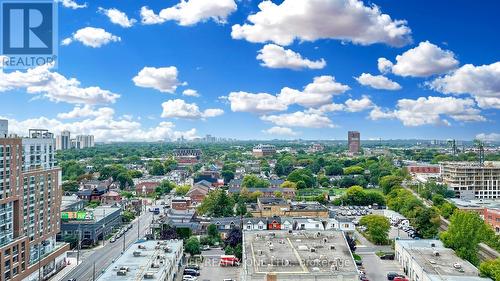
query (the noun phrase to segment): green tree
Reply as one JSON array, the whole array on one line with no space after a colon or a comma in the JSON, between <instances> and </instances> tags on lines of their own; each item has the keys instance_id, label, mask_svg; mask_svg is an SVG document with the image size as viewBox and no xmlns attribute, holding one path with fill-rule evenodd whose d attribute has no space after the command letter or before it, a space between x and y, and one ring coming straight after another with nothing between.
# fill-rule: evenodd
<instances>
[{"instance_id":1,"label":"green tree","mask_svg":"<svg viewBox=\"0 0 500 281\"><path fill-rule=\"evenodd\" d=\"M176 195L182 196L186 195L189 190L190 190L190 186L188 185L183 185L181 186L177 186L175 187L175 191Z\"/></svg>"},{"instance_id":2,"label":"green tree","mask_svg":"<svg viewBox=\"0 0 500 281\"><path fill-rule=\"evenodd\" d=\"M500 281L500 258L496 258L498 259L485 261L480 264L479 269L481 276L486 277L488 277L496 281Z\"/></svg>"},{"instance_id":3,"label":"green tree","mask_svg":"<svg viewBox=\"0 0 500 281\"><path fill-rule=\"evenodd\" d=\"M287 180L288 181L294 182L297 184L297 188L299 189L304 188L310 188L314 187L315 183L315 179L310 169L305 168L303 169L297 169L293 171L288 175Z\"/></svg>"},{"instance_id":4,"label":"green tree","mask_svg":"<svg viewBox=\"0 0 500 281\"><path fill-rule=\"evenodd\" d=\"M388 239L388 235L390 228L390 224L387 218L381 215L372 215L363 216L360 221L360 225L365 226L366 230L365 232L368 238L374 243L378 245L382 245L387 243Z\"/></svg>"},{"instance_id":5,"label":"green tree","mask_svg":"<svg viewBox=\"0 0 500 281\"><path fill-rule=\"evenodd\" d=\"M279 158L276 163L275 168L275 173L279 176L284 176L288 175L293 169L294 163L293 155L292 157L290 154L285 154L285 155Z\"/></svg>"},{"instance_id":6,"label":"green tree","mask_svg":"<svg viewBox=\"0 0 500 281\"><path fill-rule=\"evenodd\" d=\"M382 177L379 181L379 184L385 194L386 194L390 193L393 189L401 187L401 186L403 179L403 178L399 176L390 175Z\"/></svg>"},{"instance_id":7,"label":"green tree","mask_svg":"<svg viewBox=\"0 0 500 281\"><path fill-rule=\"evenodd\" d=\"M285 188L291 188L295 189L297 188L297 184L293 182L289 181L284 181L281 185L280 187Z\"/></svg>"},{"instance_id":8,"label":"green tree","mask_svg":"<svg viewBox=\"0 0 500 281\"><path fill-rule=\"evenodd\" d=\"M233 198L229 197L224 190L216 190L208 193L208 194L204 199L198 208L199 214L205 215L213 217L222 217L233 216L233 210L235 203Z\"/></svg>"},{"instance_id":9,"label":"green tree","mask_svg":"<svg viewBox=\"0 0 500 281\"><path fill-rule=\"evenodd\" d=\"M265 188L269 186L270 185L269 181L260 178L254 175L245 175L242 182L242 187L251 188Z\"/></svg>"},{"instance_id":10,"label":"green tree","mask_svg":"<svg viewBox=\"0 0 500 281\"><path fill-rule=\"evenodd\" d=\"M162 180L159 185L155 190L156 193L161 196L162 195L169 193L174 189L177 187L176 184L170 181L166 180Z\"/></svg>"},{"instance_id":11,"label":"green tree","mask_svg":"<svg viewBox=\"0 0 500 281\"><path fill-rule=\"evenodd\" d=\"M153 175L158 176L166 174L165 173L165 169L163 164L159 161L153 161L151 164L149 171L150 174Z\"/></svg>"},{"instance_id":12,"label":"green tree","mask_svg":"<svg viewBox=\"0 0 500 281\"><path fill-rule=\"evenodd\" d=\"M446 247L454 249L458 256L469 261L475 265L479 265L478 250L478 245L487 234L487 226L477 213L464 211L456 211L451 217L447 231L442 232L440 237Z\"/></svg>"},{"instance_id":13,"label":"green tree","mask_svg":"<svg viewBox=\"0 0 500 281\"><path fill-rule=\"evenodd\" d=\"M67 180L69 181L65 181L62 185L63 191L68 192L77 192L79 188L78 182L73 180Z\"/></svg>"},{"instance_id":14,"label":"green tree","mask_svg":"<svg viewBox=\"0 0 500 281\"><path fill-rule=\"evenodd\" d=\"M207 228L207 235L212 238L219 238L220 236L219 232L216 225L212 224L210 224Z\"/></svg>"},{"instance_id":15,"label":"green tree","mask_svg":"<svg viewBox=\"0 0 500 281\"><path fill-rule=\"evenodd\" d=\"M344 174L348 175L352 175L357 174L357 175L365 173L364 172L364 168L359 166L351 166L344 169Z\"/></svg>"},{"instance_id":16,"label":"green tree","mask_svg":"<svg viewBox=\"0 0 500 281\"><path fill-rule=\"evenodd\" d=\"M118 174L116 178L120 185L120 189L124 190L125 188L134 186L133 180L130 174L126 172L121 172L123 173Z\"/></svg>"},{"instance_id":17,"label":"green tree","mask_svg":"<svg viewBox=\"0 0 500 281\"><path fill-rule=\"evenodd\" d=\"M325 167L325 174L329 176L332 176L343 175L343 169L342 165L341 165L337 163L334 163Z\"/></svg>"},{"instance_id":18,"label":"green tree","mask_svg":"<svg viewBox=\"0 0 500 281\"><path fill-rule=\"evenodd\" d=\"M226 183L229 183L233 178L234 180L235 173L233 171L229 170L222 170L221 175L224 179L225 184Z\"/></svg>"},{"instance_id":19,"label":"green tree","mask_svg":"<svg viewBox=\"0 0 500 281\"><path fill-rule=\"evenodd\" d=\"M188 238L185 245L185 252L189 253L191 256L199 254L201 254L201 247L200 242L197 237L193 237L195 236Z\"/></svg>"}]
</instances>

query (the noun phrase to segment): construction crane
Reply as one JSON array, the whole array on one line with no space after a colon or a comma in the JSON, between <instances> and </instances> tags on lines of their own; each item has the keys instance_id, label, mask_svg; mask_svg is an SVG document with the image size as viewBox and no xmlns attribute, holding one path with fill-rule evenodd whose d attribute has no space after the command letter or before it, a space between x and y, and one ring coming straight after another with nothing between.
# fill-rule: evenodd
<instances>
[{"instance_id":1,"label":"construction crane","mask_svg":"<svg viewBox=\"0 0 500 281\"><path fill-rule=\"evenodd\" d=\"M479 162L480 166L484 166L484 144L481 140L477 139L474 140L474 145L477 147L479 155Z\"/></svg>"},{"instance_id":2,"label":"construction crane","mask_svg":"<svg viewBox=\"0 0 500 281\"><path fill-rule=\"evenodd\" d=\"M457 148L456 141L455 139L450 139L446 142L448 142L448 145L452 147L452 155L455 156L456 156L458 152Z\"/></svg>"}]
</instances>

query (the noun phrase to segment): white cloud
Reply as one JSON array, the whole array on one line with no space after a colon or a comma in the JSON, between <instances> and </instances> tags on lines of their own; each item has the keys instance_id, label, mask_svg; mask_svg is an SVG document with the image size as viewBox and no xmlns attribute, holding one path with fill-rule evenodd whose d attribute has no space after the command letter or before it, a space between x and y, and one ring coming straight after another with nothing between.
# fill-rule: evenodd
<instances>
[{"instance_id":1,"label":"white cloud","mask_svg":"<svg viewBox=\"0 0 500 281\"><path fill-rule=\"evenodd\" d=\"M168 67L163 67L159 68L151 67L145 67L132 79L136 86L147 88L153 88L161 92L168 93L174 93L179 85L183 84L178 81L178 69L174 66L170 66Z\"/></svg>"},{"instance_id":2,"label":"white cloud","mask_svg":"<svg viewBox=\"0 0 500 281\"><path fill-rule=\"evenodd\" d=\"M192 89L187 89L182 92L182 95L187 96L195 97L199 97L200 95L196 90Z\"/></svg>"},{"instance_id":3,"label":"white cloud","mask_svg":"<svg viewBox=\"0 0 500 281\"><path fill-rule=\"evenodd\" d=\"M262 113L266 113L276 111L283 111L288 109L288 105L279 100L276 96L270 94L264 93L257 93L257 94L240 91L241 92L231 92L227 98L230 103L231 109L234 112L243 112Z\"/></svg>"},{"instance_id":4,"label":"white cloud","mask_svg":"<svg viewBox=\"0 0 500 281\"><path fill-rule=\"evenodd\" d=\"M490 134L485 133L481 133L475 136L477 137L474 138L484 141L492 142L496 142L500 141L500 134L498 133L488 133Z\"/></svg>"},{"instance_id":5,"label":"white cloud","mask_svg":"<svg viewBox=\"0 0 500 281\"><path fill-rule=\"evenodd\" d=\"M182 26L189 26L211 19L218 23L225 23L228 16L236 10L237 6L234 0L181 0L179 3L172 7L163 9L157 14L147 7L142 7L141 12L142 24L159 24L170 20L175 21Z\"/></svg>"},{"instance_id":6,"label":"white cloud","mask_svg":"<svg viewBox=\"0 0 500 281\"><path fill-rule=\"evenodd\" d=\"M72 9L76 9L85 8L87 7L87 3L81 4L79 4L73 0L59 0L56 2L60 2L64 7Z\"/></svg>"},{"instance_id":7,"label":"white cloud","mask_svg":"<svg viewBox=\"0 0 500 281\"><path fill-rule=\"evenodd\" d=\"M323 59L312 61L308 59L302 57L300 54L293 51L274 44L267 44L260 50L258 56L257 54L257 59L262 60L261 65L266 67L273 68L285 68L292 69L296 70L305 68L314 69L323 69L326 65L326 61Z\"/></svg>"},{"instance_id":8,"label":"white cloud","mask_svg":"<svg viewBox=\"0 0 500 281\"><path fill-rule=\"evenodd\" d=\"M391 72L393 65L393 63L387 59L382 57L380 58L379 58L377 62L378 62L377 66L379 71L384 74Z\"/></svg>"},{"instance_id":9,"label":"white cloud","mask_svg":"<svg viewBox=\"0 0 500 281\"><path fill-rule=\"evenodd\" d=\"M352 99L348 99L345 103L345 110L349 112L358 112L366 110L374 107L375 105L374 104L368 96L364 96L360 99L356 99L358 100Z\"/></svg>"},{"instance_id":10,"label":"white cloud","mask_svg":"<svg viewBox=\"0 0 500 281\"><path fill-rule=\"evenodd\" d=\"M447 94L469 94L475 98L481 108L491 108L500 109L500 62L496 62L488 65L475 66L471 64L467 64L447 75L436 79L428 84L434 90Z\"/></svg>"},{"instance_id":11,"label":"white cloud","mask_svg":"<svg viewBox=\"0 0 500 281\"><path fill-rule=\"evenodd\" d=\"M250 112L257 113L267 113L275 111L286 111L290 105L297 104L306 107L318 107L322 105L330 103L333 96L346 92L350 87L337 82L333 76L320 76L314 78L313 82L305 86L303 91L301 91L287 87L283 88L277 96L266 93L260 93L256 94L244 92L234 92L230 93L228 99L231 104L232 111Z\"/></svg>"},{"instance_id":12,"label":"white cloud","mask_svg":"<svg viewBox=\"0 0 500 281\"><path fill-rule=\"evenodd\" d=\"M332 104L327 104L323 105L318 108L310 108L305 111L307 113L326 114L324 113L341 111L345 110L345 106L343 104L331 103Z\"/></svg>"},{"instance_id":13,"label":"white cloud","mask_svg":"<svg viewBox=\"0 0 500 281\"><path fill-rule=\"evenodd\" d=\"M431 76L432 75L445 73L457 67L459 63L452 51L442 49L428 41L421 42L417 47L411 49L396 57L396 64L392 65L386 58L379 58L378 62L379 68L383 73L388 71L390 67L393 73L400 76L423 77Z\"/></svg>"},{"instance_id":14,"label":"white cloud","mask_svg":"<svg viewBox=\"0 0 500 281\"><path fill-rule=\"evenodd\" d=\"M247 17L248 23L233 25L231 34L234 39L244 39L248 41L262 43L270 41L280 45L289 45L296 39L302 41L314 41L320 39L335 39L352 42L358 44L367 45L375 43L383 43L393 46L402 46L411 42L411 31L404 20L392 20L390 16L382 13L376 5L366 6L359 0L311 0L307 1L291 0L285 0L279 5L267 0L261 2L258 6L260 11Z\"/></svg>"},{"instance_id":15,"label":"white cloud","mask_svg":"<svg viewBox=\"0 0 500 281\"><path fill-rule=\"evenodd\" d=\"M374 120L387 118L391 119L396 118L402 121L405 126L438 125L450 125L449 121L443 118L443 116L448 116L456 121L469 122L478 122L487 120L480 114L480 109L475 108L475 102L471 99L462 99L451 97L421 97L415 100L409 99L403 99L399 100L395 111L383 111L379 108L375 107L370 114L370 118Z\"/></svg>"},{"instance_id":16,"label":"white cloud","mask_svg":"<svg viewBox=\"0 0 500 281\"><path fill-rule=\"evenodd\" d=\"M163 103L162 102L163 111L160 117L167 118L171 118L194 119L202 119L214 117L222 115L225 112L221 109L207 109L202 112L196 103L187 103L181 99L176 99L174 100L169 100Z\"/></svg>"},{"instance_id":17,"label":"white cloud","mask_svg":"<svg viewBox=\"0 0 500 281\"><path fill-rule=\"evenodd\" d=\"M0 92L20 89L24 89L28 94L40 94L52 101L57 102L64 102L76 104L102 104L113 103L121 96L108 90L104 90L96 86L82 88L79 81L75 78L67 78L56 72L50 72L50 66L40 66L24 71L16 71L5 73L0 69Z\"/></svg>"},{"instance_id":18,"label":"white cloud","mask_svg":"<svg viewBox=\"0 0 500 281\"><path fill-rule=\"evenodd\" d=\"M295 136L299 134L291 129L292 128L275 126L268 129L261 131L264 133L272 135L292 136Z\"/></svg>"},{"instance_id":19,"label":"white cloud","mask_svg":"<svg viewBox=\"0 0 500 281\"><path fill-rule=\"evenodd\" d=\"M331 120L327 117L323 115L312 113L307 113L299 111L298 112L282 114L278 115L266 115L261 117L262 120L271 122L278 126L293 127L318 128L330 128L335 127Z\"/></svg>"},{"instance_id":20,"label":"white cloud","mask_svg":"<svg viewBox=\"0 0 500 281\"><path fill-rule=\"evenodd\" d=\"M75 41L80 41L83 45L94 48L98 48L103 46L112 42L117 42L121 41L121 38L112 34L101 28L90 27L86 27L76 31L71 37L66 38L62 40L62 45L68 45Z\"/></svg>"},{"instance_id":21,"label":"white cloud","mask_svg":"<svg viewBox=\"0 0 500 281\"><path fill-rule=\"evenodd\" d=\"M122 27L127 28L132 27L137 21L136 19L130 18L123 12L115 8L106 9L99 6L98 11L102 13L108 17L112 23L119 25Z\"/></svg>"},{"instance_id":22,"label":"white cloud","mask_svg":"<svg viewBox=\"0 0 500 281\"><path fill-rule=\"evenodd\" d=\"M64 130L68 130L75 134L90 134L94 135L97 141L107 142L116 141L145 141L149 142L170 139L176 139L182 136L186 139L192 139L197 137L195 128L185 131L179 131L175 130L175 125L171 122L160 122L157 126L149 128L144 128L141 123L125 119L117 120L111 115L102 115L94 118L90 118L79 121L71 122L63 122L59 120L42 117L19 121L11 118L4 118L9 120L9 131L21 135L26 135L30 128L47 128L52 132L57 134Z\"/></svg>"},{"instance_id":23,"label":"white cloud","mask_svg":"<svg viewBox=\"0 0 500 281\"><path fill-rule=\"evenodd\" d=\"M96 109L89 105L81 106L78 105L73 108L70 112L57 114L57 118L62 119L72 119L86 117L96 117L103 116L107 115L110 116L114 115L114 111L112 108L108 107L104 107Z\"/></svg>"},{"instance_id":24,"label":"white cloud","mask_svg":"<svg viewBox=\"0 0 500 281\"><path fill-rule=\"evenodd\" d=\"M368 73L362 73L360 76L355 78L359 83L365 86L369 86L376 89L391 90L399 90L402 88L401 87L398 83L393 81L382 75L372 75Z\"/></svg>"}]
</instances>

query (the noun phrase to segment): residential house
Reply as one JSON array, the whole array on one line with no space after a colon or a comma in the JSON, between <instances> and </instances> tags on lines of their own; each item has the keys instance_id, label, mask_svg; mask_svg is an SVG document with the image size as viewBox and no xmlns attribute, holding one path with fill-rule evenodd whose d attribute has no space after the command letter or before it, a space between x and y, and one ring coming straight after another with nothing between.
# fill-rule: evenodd
<instances>
[{"instance_id":1,"label":"residential house","mask_svg":"<svg viewBox=\"0 0 500 281\"><path fill-rule=\"evenodd\" d=\"M79 190L77 193L78 198L79 198L86 201L101 201L101 196L108 192L107 187L101 186L99 186L92 189L87 189Z\"/></svg>"},{"instance_id":2,"label":"residential house","mask_svg":"<svg viewBox=\"0 0 500 281\"><path fill-rule=\"evenodd\" d=\"M352 220L347 218L329 218L324 221L324 224L325 230L339 230L347 232L354 232L355 230L355 226Z\"/></svg>"},{"instance_id":3,"label":"residential house","mask_svg":"<svg viewBox=\"0 0 500 281\"><path fill-rule=\"evenodd\" d=\"M201 203L203 200L207 195L210 190L210 186L207 186L207 184L205 181L201 181L194 184L187 193L186 196L190 197L191 199L191 203L195 205Z\"/></svg>"},{"instance_id":4,"label":"residential house","mask_svg":"<svg viewBox=\"0 0 500 281\"><path fill-rule=\"evenodd\" d=\"M101 204L106 205L112 205L119 204L122 202L122 198L120 194L116 191L109 191L101 196Z\"/></svg>"},{"instance_id":5,"label":"residential house","mask_svg":"<svg viewBox=\"0 0 500 281\"><path fill-rule=\"evenodd\" d=\"M293 230L294 223L293 218L287 217L282 217L280 218L281 222L281 230Z\"/></svg>"},{"instance_id":6,"label":"residential house","mask_svg":"<svg viewBox=\"0 0 500 281\"><path fill-rule=\"evenodd\" d=\"M320 221L315 219L309 218L294 218L294 229L297 230L324 230L323 223Z\"/></svg>"},{"instance_id":7,"label":"residential house","mask_svg":"<svg viewBox=\"0 0 500 281\"><path fill-rule=\"evenodd\" d=\"M171 199L171 209L176 210L187 210L191 205L191 198L186 196L187 197L175 197Z\"/></svg>"},{"instance_id":8,"label":"residential house","mask_svg":"<svg viewBox=\"0 0 500 281\"><path fill-rule=\"evenodd\" d=\"M264 218L244 218L243 221L243 229L246 230L267 230L267 220Z\"/></svg>"},{"instance_id":9,"label":"residential house","mask_svg":"<svg viewBox=\"0 0 500 281\"><path fill-rule=\"evenodd\" d=\"M242 221L243 220L239 217L223 217L219 218L212 218L211 220L211 224L217 225L216 226L218 230L221 234L222 238L225 238L227 234L231 229L236 228L240 228Z\"/></svg>"},{"instance_id":10,"label":"residential house","mask_svg":"<svg viewBox=\"0 0 500 281\"><path fill-rule=\"evenodd\" d=\"M281 218L279 217L270 217L272 218L268 218L267 222L267 226L268 230L280 230L281 228Z\"/></svg>"},{"instance_id":11,"label":"residential house","mask_svg":"<svg viewBox=\"0 0 500 281\"><path fill-rule=\"evenodd\" d=\"M157 187L160 185L160 182L152 181L143 181L141 182L140 182L135 185L136 189L136 194L146 196L144 195L149 195L155 192Z\"/></svg>"}]
</instances>

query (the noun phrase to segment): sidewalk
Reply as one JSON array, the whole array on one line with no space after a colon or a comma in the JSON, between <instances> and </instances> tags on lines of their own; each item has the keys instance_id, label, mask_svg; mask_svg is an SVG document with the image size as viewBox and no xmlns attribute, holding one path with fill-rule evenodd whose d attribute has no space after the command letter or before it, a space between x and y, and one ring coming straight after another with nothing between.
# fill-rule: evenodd
<instances>
[{"instance_id":1,"label":"sidewalk","mask_svg":"<svg viewBox=\"0 0 500 281\"><path fill-rule=\"evenodd\" d=\"M68 264L60 271L55 275L50 278L49 280L54 281L58 281L63 280L64 276L76 267L76 265L77 259L72 257L70 259L68 256L67 260ZM81 261L80 262L81 264Z\"/></svg>"}]
</instances>

